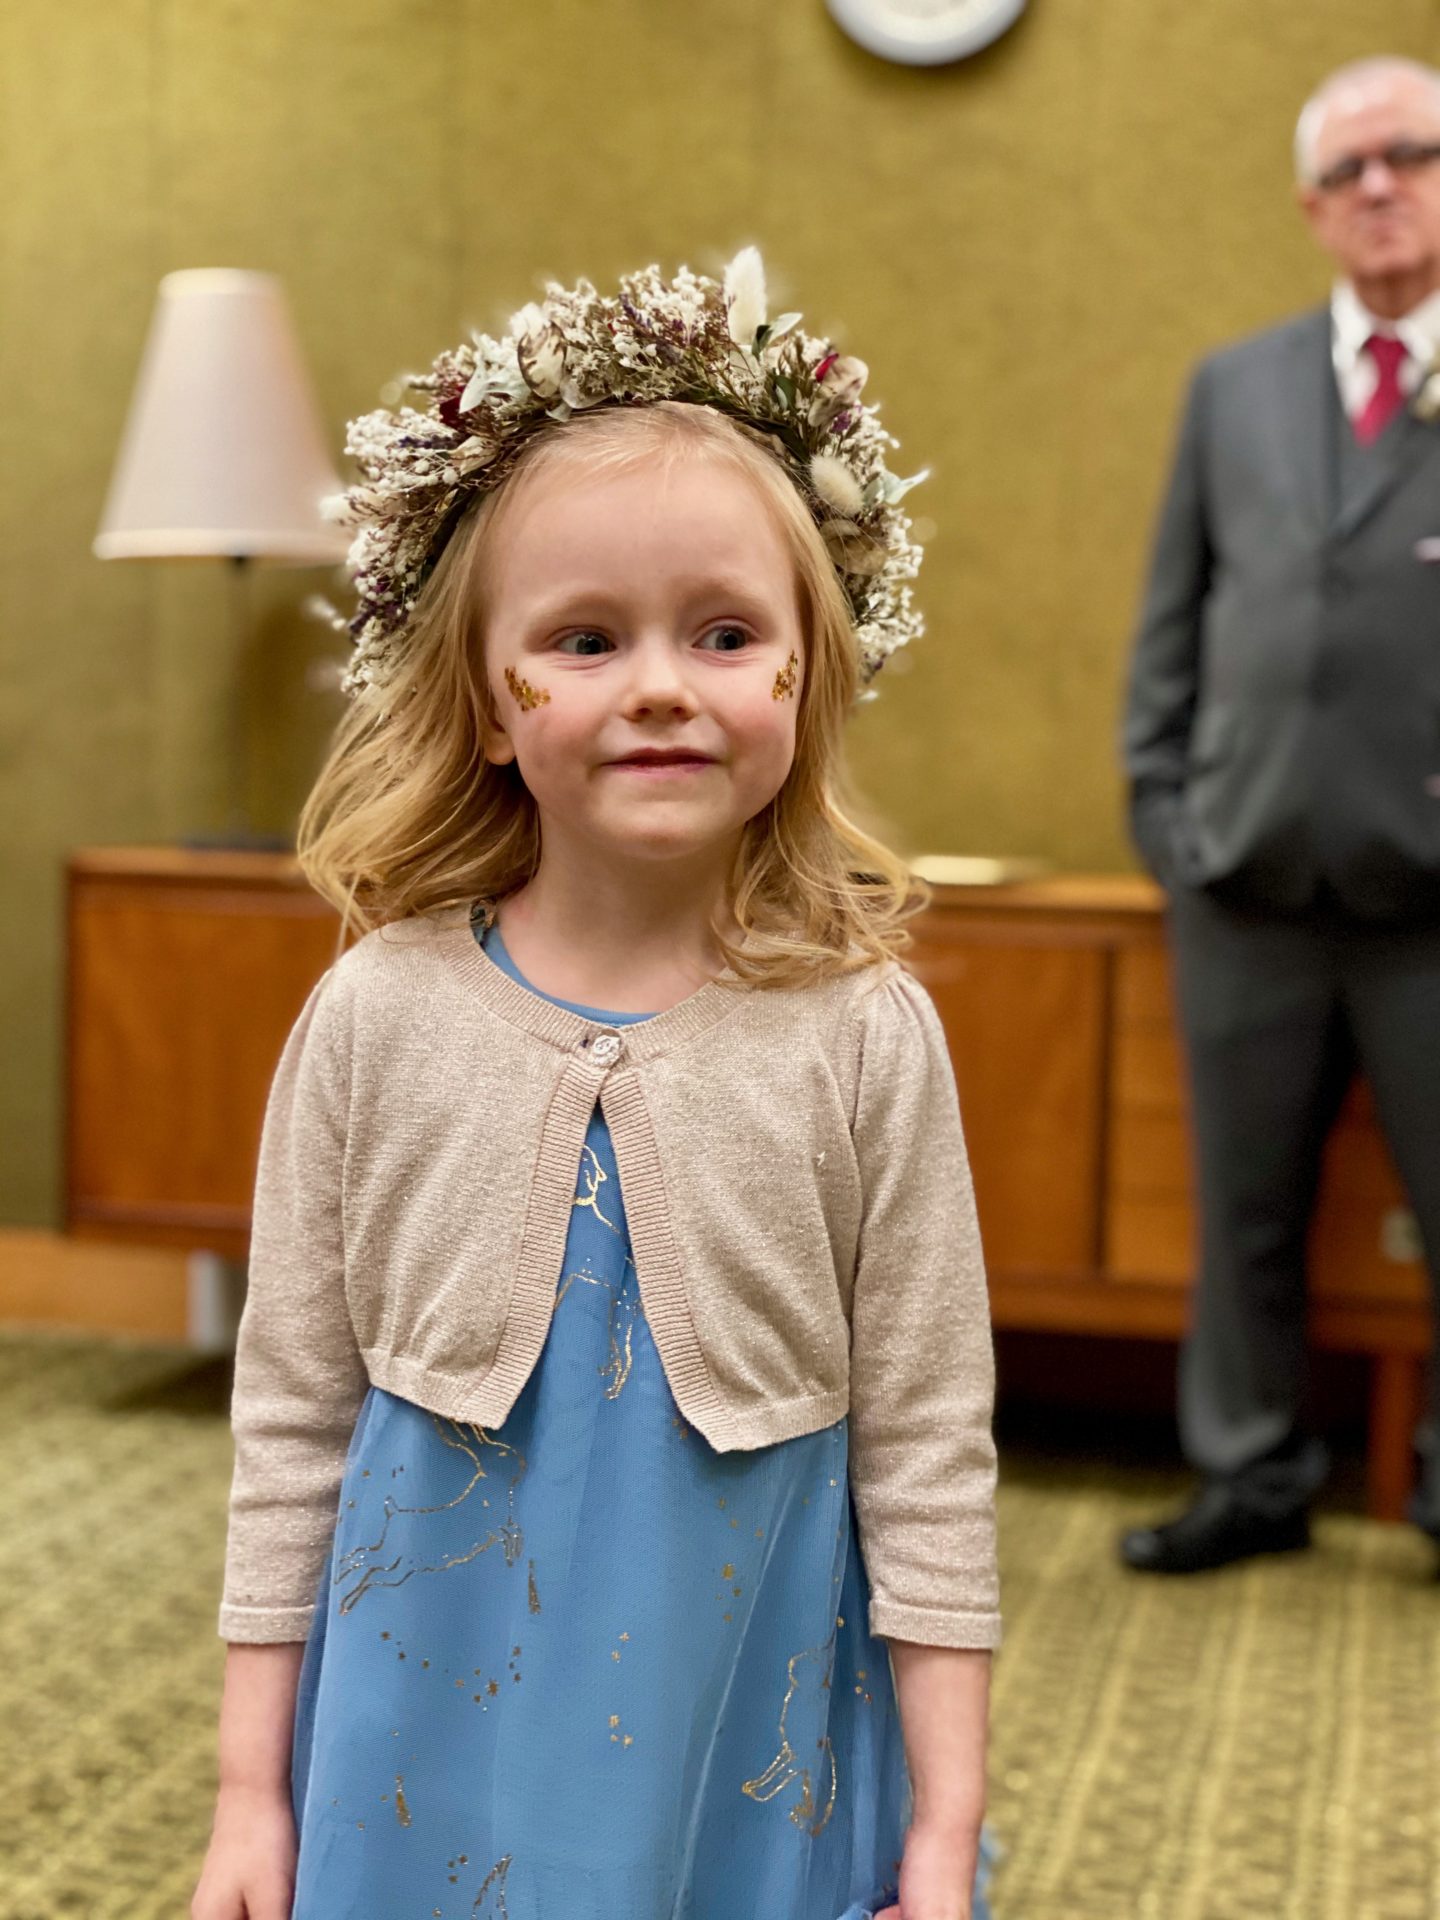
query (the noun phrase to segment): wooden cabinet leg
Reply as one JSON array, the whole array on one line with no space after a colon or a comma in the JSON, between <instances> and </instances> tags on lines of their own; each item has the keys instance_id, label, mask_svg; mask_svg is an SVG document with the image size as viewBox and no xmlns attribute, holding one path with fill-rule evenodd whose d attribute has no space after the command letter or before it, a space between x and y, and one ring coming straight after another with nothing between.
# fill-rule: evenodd
<instances>
[{"instance_id":1,"label":"wooden cabinet leg","mask_svg":"<svg viewBox=\"0 0 1440 1920\"><path fill-rule=\"evenodd\" d=\"M1417 1356L1403 1353L1376 1354L1373 1364L1367 1467L1367 1506L1370 1517L1388 1521L1402 1520L1414 1484L1413 1433L1420 1416L1423 1373L1422 1362Z\"/></svg>"}]
</instances>

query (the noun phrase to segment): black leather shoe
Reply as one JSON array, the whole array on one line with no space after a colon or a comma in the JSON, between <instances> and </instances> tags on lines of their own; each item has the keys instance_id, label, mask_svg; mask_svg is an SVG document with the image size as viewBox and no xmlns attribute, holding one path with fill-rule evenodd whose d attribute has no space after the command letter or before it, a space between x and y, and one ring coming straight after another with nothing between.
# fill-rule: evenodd
<instances>
[{"instance_id":1,"label":"black leather shoe","mask_svg":"<svg viewBox=\"0 0 1440 1920\"><path fill-rule=\"evenodd\" d=\"M1281 1518L1266 1517L1241 1504L1232 1491L1221 1483L1205 1484L1189 1508L1171 1522L1151 1528L1132 1529L1122 1536L1119 1549L1122 1562L1136 1571L1177 1574L1199 1572L1255 1556L1305 1549L1310 1543L1308 1515L1303 1509Z\"/></svg>"}]
</instances>

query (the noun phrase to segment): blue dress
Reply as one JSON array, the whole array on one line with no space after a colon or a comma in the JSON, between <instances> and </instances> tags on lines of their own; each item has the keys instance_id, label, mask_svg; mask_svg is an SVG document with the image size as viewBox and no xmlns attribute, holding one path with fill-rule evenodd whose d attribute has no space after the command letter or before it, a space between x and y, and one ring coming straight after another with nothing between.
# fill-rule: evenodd
<instances>
[{"instance_id":1,"label":"blue dress","mask_svg":"<svg viewBox=\"0 0 1440 1920\"><path fill-rule=\"evenodd\" d=\"M298 1688L291 1780L300 1846L292 1920L861 1920L894 1900L911 1798L887 1649L866 1628L868 1592L847 1486L847 1422L758 1450L718 1453L678 1413L645 1317L609 1133L597 1105L586 1136L555 1309L541 1357L502 1427L492 1430L444 1418L372 1385L355 1426ZM493 961L523 983L494 928L481 937ZM576 1007L611 1027L648 1017Z\"/></svg>"}]
</instances>

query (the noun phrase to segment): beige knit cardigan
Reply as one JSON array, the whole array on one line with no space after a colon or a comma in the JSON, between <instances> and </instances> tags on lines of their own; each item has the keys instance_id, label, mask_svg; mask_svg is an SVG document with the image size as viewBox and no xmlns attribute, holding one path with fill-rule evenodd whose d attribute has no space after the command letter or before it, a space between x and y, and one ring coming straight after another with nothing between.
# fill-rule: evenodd
<instances>
[{"instance_id":1,"label":"beige knit cardigan","mask_svg":"<svg viewBox=\"0 0 1440 1920\"><path fill-rule=\"evenodd\" d=\"M939 1021L923 988L894 964L793 990L748 988L727 972L663 1014L612 1030L535 995L494 965L464 922L415 919L375 931L352 948L315 987L289 1038L271 1087L259 1162L247 1301L239 1334L232 1416L236 1452L220 1635L244 1643L306 1638L355 1421L369 1383L451 1419L501 1426L542 1351L560 1274L583 1140L597 1097L613 1138L645 1315L680 1412L716 1450L757 1449L849 1418L851 1482L876 1634L963 1649L994 1646L999 1633L994 1533L993 1366L980 1242L952 1072Z\"/></svg>"}]
</instances>

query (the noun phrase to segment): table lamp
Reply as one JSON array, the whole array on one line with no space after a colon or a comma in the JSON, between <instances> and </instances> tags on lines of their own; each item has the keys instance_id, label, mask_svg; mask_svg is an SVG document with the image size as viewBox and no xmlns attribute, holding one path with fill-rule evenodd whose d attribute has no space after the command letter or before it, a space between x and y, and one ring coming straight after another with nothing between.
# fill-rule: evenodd
<instances>
[{"instance_id":1,"label":"table lamp","mask_svg":"<svg viewBox=\"0 0 1440 1920\"><path fill-rule=\"evenodd\" d=\"M232 723L228 774L230 829L220 843L232 846L267 844L248 832L244 799L243 730L239 708L241 662L249 635L248 570L257 559L293 566L332 566L344 559L351 535L321 518L321 499L341 491L281 284L272 274L230 269L172 271L162 280L117 461L93 550L101 560L215 556L229 560L232 579Z\"/></svg>"}]
</instances>

